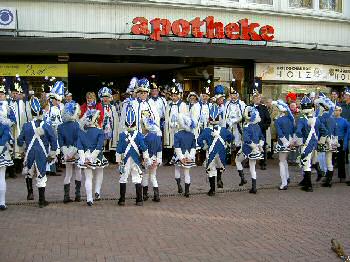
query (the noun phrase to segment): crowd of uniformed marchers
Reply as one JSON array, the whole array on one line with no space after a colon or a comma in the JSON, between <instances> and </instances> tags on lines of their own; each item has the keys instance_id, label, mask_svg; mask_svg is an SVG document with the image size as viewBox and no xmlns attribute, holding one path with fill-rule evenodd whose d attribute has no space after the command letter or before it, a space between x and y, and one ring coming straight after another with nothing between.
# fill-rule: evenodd
<instances>
[{"instance_id":1,"label":"crowd of uniformed marchers","mask_svg":"<svg viewBox=\"0 0 350 262\"><path fill-rule=\"evenodd\" d=\"M132 78L126 91L127 97L121 103L112 103L112 90L105 84L98 92L98 100L93 92L87 92L86 102L81 106L72 99L72 94L65 88L64 83L53 78L44 78L42 96L38 98L31 92L26 98L23 94L22 81L17 75L14 80L6 83L8 78L0 83L0 210L6 210L5 198L6 190L5 174L12 176L17 172L21 172L25 178L28 193L27 200L33 200L33 178L39 191L39 207L49 205L45 198L45 190L48 175L55 175L57 166L65 164L64 191L64 203L81 200L81 190L82 172L85 176L86 201L88 206L101 199L101 190L104 169L112 158L110 153L115 151L115 162L119 165L115 172L119 177L120 194L118 205L125 205L126 184L130 175L136 191L136 205L142 205L149 197L149 182L153 188L153 201L160 202L157 168L166 160L167 165L174 165L174 174L178 193L184 193L185 198L190 196L191 168L203 164L209 181L210 189L207 195L214 196L216 188L223 188L222 176L227 160L227 155L235 154L235 163L240 180L239 187L247 183L243 169L243 165L248 165L251 178L251 188L249 193L257 194L257 179L256 164L259 159L263 170L266 165L266 131L271 121L266 106L260 103L261 96L257 90L253 88L252 105L247 105L240 99L234 79L229 87L221 85L214 86L214 94L210 92L210 81L206 81L203 90L198 94L191 91L184 102L182 85L174 80L168 87L169 99L159 95L159 88L154 80ZM271 103L278 113L273 119L277 134L275 150L278 154L281 182L279 190L287 190L290 179L287 159L290 152L298 151L298 161L303 173L303 180L299 183L304 191L312 192L311 168L316 168L318 176L317 181L321 179L318 154L324 154L327 171L322 182L322 186L331 187L333 172L333 156L337 151L338 167L345 174L345 152L347 148L349 124L346 119L340 117L341 108L320 92L317 98L313 99L306 95L301 99L301 114L296 120L288 105L280 99ZM70 187L74 173L75 199L70 199ZM350 97L350 89L345 89L344 93Z\"/></svg>"}]
</instances>

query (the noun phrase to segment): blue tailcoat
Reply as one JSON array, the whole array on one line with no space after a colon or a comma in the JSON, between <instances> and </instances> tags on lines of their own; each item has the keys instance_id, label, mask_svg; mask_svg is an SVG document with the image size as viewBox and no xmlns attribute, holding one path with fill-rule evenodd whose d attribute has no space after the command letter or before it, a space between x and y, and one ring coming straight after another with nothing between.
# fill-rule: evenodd
<instances>
[{"instance_id":1,"label":"blue tailcoat","mask_svg":"<svg viewBox=\"0 0 350 262\"><path fill-rule=\"evenodd\" d=\"M65 146L67 147L74 146L72 147L77 147L78 136L80 131L80 128L78 123L74 121L67 121L58 126L58 138L59 146L61 147Z\"/></svg>"},{"instance_id":2,"label":"blue tailcoat","mask_svg":"<svg viewBox=\"0 0 350 262\"><path fill-rule=\"evenodd\" d=\"M178 148L181 149L182 154L185 154L187 150L187 152L191 152L191 149L196 149L196 142L194 134L191 132L186 131L184 130L180 130L174 134L174 148Z\"/></svg>"},{"instance_id":3,"label":"blue tailcoat","mask_svg":"<svg viewBox=\"0 0 350 262\"><path fill-rule=\"evenodd\" d=\"M336 135L338 138L338 140L343 140L344 146L343 144L343 149L346 150L348 145L349 133L350 126L347 120L341 117L337 118L335 118L336 124Z\"/></svg>"},{"instance_id":4,"label":"blue tailcoat","mask_svg":"<svg viewBox=\"0 0 350 262\"><path fill-rule=\"evenodd\" d=\"M217 125L213 128L214 127L209 127L202 130L199 136L197 141L199 146L202 148L208 146L208 155L207 167L209 166L211 162L215 159L216 156L218 156L223 166L225 166L226 162L226 147L225 143L229 143L233 141L234 138L232 133L225 128L224 128ZM221 138L216 140L214 146L213 144L215 139L213 129L218 130L219 130L219 136ZM222 139L223 141L219 140Z\"/></svg>"},{"instance_id":5,"label":"blue tailcoat","mask_svg":"<svg viewBox=\"0 0 350 262\"><path fill-rule=\"evenodd\" d=\"M294 131L295 129L293 120L290 116L286 115L284 115L279 117L274 121L277 133L278 139L278 144L281 146L283 146L283 144L281 140L281 138L285 137L289 142L292 137L293 137Z\"/></svg>"},{"instance_id":6,"label":"blue tailcoat","mask_svg":"<svg viewBox=\"0 0 350 262\"><path fill-rule=\"evenodd\" d=\"M148 149L149 156L150 158L154 156L157 157L157 154L161 152L162 152L162 143L161 136L159 136L155 133L150 132L145 135L145 143Z\"/></svg>"},{"instance_id":7,"label":"blue tailcoat","mask_svg":"<svg viewBox=\"0 0 350 262\"><path fill-rule=\"evenodd\" d=\"M38 178L45 176L46 172L47 156L49 153L49 148L52 152L57 150L57 139L54 132L53 128L49 125L41 120L35 120L25 123L22 128L21 132L17 140L18 145L22 147L25 142L26 144L26 152L27 158L24 164L30 170L35 162L39 170ZM31 148L29 148L35 133L32 124L34 121L35 127L41 126L44 131L44 135L40 136L41 141L42 141L45 149L45 153L44 150L37 139L34 142Z\"/></svg>"},{"instance_id":8,"label":"blue tailcoat","mask_svg":"<svg viewBox=\"0 0 350 262\"><path fill-rule=\"evenodd\" d=\"M4 124L0 122L0 146L4 147L2 148L4 149L0 150L0 167L9 166L13 165L13 162L10 153L8 149L8 142L10 142L11 138L10 128L8 125L4 125Z\"/></svg>"},{"instance_id":9,"label":"blue tailcoat","mask_svg":"<svg viewBox=\"0 0 350 262\"><path fill-rule=\"evenodd\" d=\"M326 135L330 137L336 135L336 121L334 117L333 118L332 113L330 110L329 112L325 112L320 116L318 117L321 122L325 128L326 130Z\"/></svg>"},{"instance_id":10,"label":"blue tailcoat","mask_svg":"<svg viewBox=\"0 0 350 262\"><path fill-rule=\"evenodd\" d=\"M119 138L118 144L116 152L117 154L124 155L123 163L126 164L128 159L131 157L135 163L139 166L141 165L141 152L143 152L147 151L147 147L145 143L145 139L143 135L139 132L135 130L134 131L128 132L124 132L120 133ZM129 137L133 137L135 134L135 137L134 141L136 145L137 148L130 146L130 148L127 153L126 151L129 144L130 144Z\"/></svg>"},{"instance_id":11,"label":"blue tailcoat","mask_svg":"<svg viewBox=\"0 0 350 262\"><path fill-rule=\"evenodd\" d=\"M250 145L252 143L258 145L261 140L264 140L264 136L263 135L260 127L258 123L253 124L251 123L247 124L245 124L243 128L243 144L242 151L245 156L248 157L249 154L252 153L252 149Z\"/></svg>"}]
</instances>

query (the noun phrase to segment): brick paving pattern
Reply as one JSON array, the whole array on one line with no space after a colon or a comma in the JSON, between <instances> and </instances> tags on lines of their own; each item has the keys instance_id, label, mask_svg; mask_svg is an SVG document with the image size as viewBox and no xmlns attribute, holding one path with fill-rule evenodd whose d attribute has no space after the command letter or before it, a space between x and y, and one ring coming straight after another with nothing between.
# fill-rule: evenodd
<instances>
[{"instance_id":1,"label":"brick paving pattern","mask_svg":"<svg viewBox=\"0 0 350 262\"><path fill-rule=\"evenodd\" d=\"M204 194L194 194L189 199L179 196L162 197L160 204L148 200L143 207L135 207L133 199L128 199L126 208L117 206L115 200L97 201L91 209L84 202L67 204L53 203L42 209L33 204L10 205L8 210L0 213L0 262L35 261L155 261L340 261L330 249L330 239L335 238L344 244L346 251L350 254L350 187L337 183L331 188L316 187L314 193L305 193L294 187L282 192L276 189L279 183L278 169L274 162L272 169L265 171L258 170L258 185L272 185L276 188L259 190L258 195L252 195L245 192L233 192L219 193L214 197L209 197ZM24 179L8 179L8 202L17 203L24 200L26 195ZM111 166L106 173L102 191L105 198L117 198L117 178ZM160 173L161 193L172 194L176 193L172 169L164 166ZM48 188L48 199L61 201L63 192L62 183L64 177L49 177ZM208 191L208 186L202 168L198 168L193 172L192 191L197 193ZM239 179L235 172L230 167L224 178L225 189L237 189ZM291 167L292 181L299 181L299 169ZM130 186L128 190L129 196L134 196L134 187Z\"/></svg>"}]
</instances>

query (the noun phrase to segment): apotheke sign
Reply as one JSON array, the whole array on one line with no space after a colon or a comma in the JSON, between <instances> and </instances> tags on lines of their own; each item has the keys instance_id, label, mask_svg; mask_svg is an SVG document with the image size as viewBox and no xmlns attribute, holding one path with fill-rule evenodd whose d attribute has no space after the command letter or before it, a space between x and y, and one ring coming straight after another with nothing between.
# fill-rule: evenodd
<instances>
[{"instance_id":1,"label":"apotheke sign","mask_svg":"<svg viewBox=\"0 0 350 262\"><path fill-rule=\"evenodd\" d=\"M284 64L262 63L257 63L255 66L255 76L261 77L262 81L269 81L302 82L321 82L344 83L350 83L350 67L336 66L331 65L309 64Z\"/></svg>"},{"instance_id":2,"label":"apotheke sign","mask_svg":"<svg viewBox=\"0 0 350 262\"><path fill-rule=\"evenodd\" d=\"M157 41L161 41L163 36L193 37L196 38L223 39L259 41L273 41L275 31L273 26L267 25L260 27L260 23L250 23L247 18L239 20L237 23L229 23L226 25L219 21L215 21L214 16L209 16L202 20L198 17L197 17L190 21L180 19L173 22L167 19L155 18L149 21L143 17L137 17L133 19L133 25L131 29L131 32L136 35L145 35L150 36L151 39ZM201 27L205 25L205 30Z\"/></svg>"}]
</instances>

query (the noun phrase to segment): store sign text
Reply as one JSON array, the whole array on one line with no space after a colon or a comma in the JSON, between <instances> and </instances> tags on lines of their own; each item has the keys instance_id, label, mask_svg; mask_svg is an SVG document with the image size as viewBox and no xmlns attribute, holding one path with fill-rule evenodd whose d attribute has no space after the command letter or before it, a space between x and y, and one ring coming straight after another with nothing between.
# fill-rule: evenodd
<instances>
[{"instance_id":1,"label":"store sign text","mask_svg":"<svg viewBox=\"0 0 350 262\"><path fill-rule=\"evenodd\" d=\"M258 41L273 41L275 31L273 26L267 25L260 27L260 23L249 23L247 18L239 20L237 23L230 23L226 25L219 21L215 21L213 16L209 16L202 20L198 16L191 21L180 19L173 22L167 19L155 18L149 21L143 17L135 17L133 20L133 25L131 29L131 32L136 35L149 35L152 40L161 41L163 36L169 36L174 35L180 37L187 37L217 39L245 40ZM206 26L205 30L202 31L202 26Z\"/></svg>"},{"instance_id":2,"label":"store sign text","mask_svg":"<svg viewBox=\"0 0 350 262\"><path fill-rule=\"evenodd\" d=\"M306 82L323 82L346 83L350 83L350 67L334 66L330 65L308 64L275 64L257 63L255 72L256 71L255 75L262 78L263 81L283 81Z\"/></svg>"}]
</instances>

